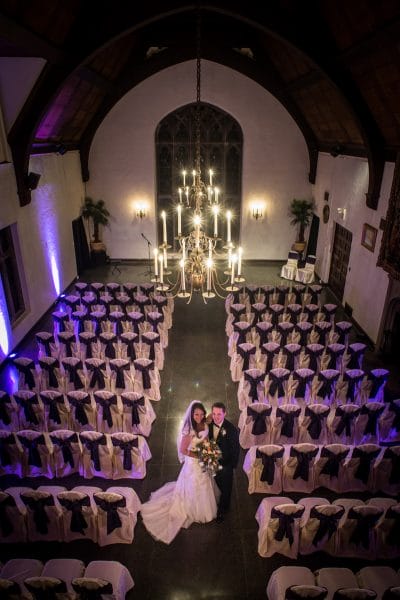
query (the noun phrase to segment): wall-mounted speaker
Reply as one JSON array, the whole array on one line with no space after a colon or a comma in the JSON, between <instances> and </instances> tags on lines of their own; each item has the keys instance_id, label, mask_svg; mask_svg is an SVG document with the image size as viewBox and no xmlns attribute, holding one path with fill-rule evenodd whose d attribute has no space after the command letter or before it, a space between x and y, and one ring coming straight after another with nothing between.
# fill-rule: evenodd
<instances>
[{"instance_id":1,"label":"wall-mounted speaker","mask_svg":"<svg viewBox=\"0 0 400 600\"><path fill-rule=\"evenodd\" d=\"M29 172L29 173L26 177L26 184L28 189L31 190L35 190L37 187L41 176L42 175L34 172Z\"/></svg>"}]
</instances>

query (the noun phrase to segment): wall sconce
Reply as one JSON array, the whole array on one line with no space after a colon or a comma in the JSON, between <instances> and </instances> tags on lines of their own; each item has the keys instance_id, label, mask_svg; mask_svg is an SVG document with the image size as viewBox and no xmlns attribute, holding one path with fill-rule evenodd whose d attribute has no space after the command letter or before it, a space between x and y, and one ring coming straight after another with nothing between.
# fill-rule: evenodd
<instances>
[{"instance_id":1,"label":"wall sconce","mask_svg":"<svg viewBox=\"0 0 400 600\"><path fill-rule=\"evenodd\" d=\"M140 218L141 219L146 217L147 215L147 209L148 211L147 203L143 202L137 202L136 205L135 209L136 211L136 217Z\"/></svg>"},{"instance_id":2,"label":"wall sconce","mask_svg":"<svg viewBox=\"0 0 400 600\"><path fill-rule=\"evenodd\" d=\"M337 207L337 212L340 217L344 220L346 219L347 210L348 209L339 207L338 209Z\"/></svg>"},{"instance_id":3,"label":"wall sconce","mask_svg":"<svg viewBox=\"0 0 400 600\"><path fill-rule=\"evenodd\" d=\"M264 207L262 203L256 202L258 203L252 203L251 206L251 211L252 217L256 220L263 218L263 209Z\"/></svg>"}]
</instances>

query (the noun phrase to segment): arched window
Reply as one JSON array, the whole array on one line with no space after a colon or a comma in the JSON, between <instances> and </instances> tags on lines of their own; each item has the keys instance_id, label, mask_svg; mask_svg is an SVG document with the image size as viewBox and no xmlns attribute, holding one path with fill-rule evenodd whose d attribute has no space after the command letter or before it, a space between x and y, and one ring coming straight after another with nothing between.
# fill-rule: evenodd
<instances>
[{"instance_id":1,"label":"arched window","mask_svg":"<svg viewBox=\"0 0 400 600\"><path fill-rule=\"evenodd\" d=\"M220 232L225 238L225 209L231 209L233 214L232 227L232 241L238 244L240 235L242 164L242 155L243 137L241 127L233 117L216 107L205 103L201 103L200 113L201 172L204 183L209 184L209 169L213 169L213 184L220 189L219 202L221 207ZM178 202L178 188L182 186L182 170L188 171L188 181L191 182L191 174L195 161L195 116L196 104L193 103L180 108L166 116L158 125L155 136L156 150L157 196L158 242L162 242L162 226L159 216L162 210L166 210L168 242L176 249L177 221L174 208ZM212 235L212 216L210 210L205 210L206 223L205 232ZM193 212L188 209L183 216L183 224L191 218Z\"/></svg>"}]
</instances>

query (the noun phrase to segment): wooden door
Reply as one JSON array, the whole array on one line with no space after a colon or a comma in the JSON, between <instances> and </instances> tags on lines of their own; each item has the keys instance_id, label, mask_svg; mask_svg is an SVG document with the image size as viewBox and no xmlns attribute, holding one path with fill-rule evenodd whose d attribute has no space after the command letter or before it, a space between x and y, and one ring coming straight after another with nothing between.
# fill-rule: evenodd
<instances>
[{"instance_id":1,"label":"wooden door","mask_svg":"<svg viewBox=\"0 0 400 600\"><path fill-rule=\"evenodd\" d=\"M329 285L339 300L342 300L345 286L352 241L352 233L336 222L332 255L329 278Z\"/></svg>"}]
</instances>

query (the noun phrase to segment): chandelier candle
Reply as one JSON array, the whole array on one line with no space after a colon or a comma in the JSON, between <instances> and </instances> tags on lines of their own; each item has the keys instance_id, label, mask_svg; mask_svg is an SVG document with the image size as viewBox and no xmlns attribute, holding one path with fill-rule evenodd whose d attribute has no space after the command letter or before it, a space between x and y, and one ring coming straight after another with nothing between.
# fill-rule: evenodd
<instances>
[{"instance_id":1,"label":"chandelier candle","mask_svg":"<svg viewBox=\"0 0 400 600\"><path fill-rule=\"evenodd\" d=\"M234 287L235 271L235 264L237 261L237 257L236 255L232 255L231 260L231 284L232 288Z\"/></svg>"},{"instance_id":2,"label":"chandelier candle","mask_svg":"<svg viewBox=\"0 0 400 600\"><path fill-rule=\"evenodd\" d=\"M211 168L209 171L209 183L212 188L212 182L213 172Z\"/></svg>"},{"instance_id":3,"label":"chandelier candle","mask_svg":"<svg viewBox=\"0 0 400 600\"><path fill-rule=\"evenodd\" d=\"M208 246L208 260L211 261L212 259L212 241L213 240L209 239Z\"/></svg>"},{"instance_id":4,"label":"chandelier candle","mask_svg":"<svg viewBox=\"0 0 400 600\"><path fill-rule=\"evenodd\" d=\"M227 243L230 244L231 242L231 222L232 214L230 210L228 210L226 214L227 224Z\"/></svg>"},{"instance_id":5,"label":"chandelier candle","mask_svg":"<svg viewBox=\"0 0 400 600\"><path fill-rule=\"evenodd\" d=\"M182 203L182 188L178 188L179 197L179 201L181 205Z\"/></svg>"},{"instance_id":6,"label":"chandelier candle","mask_svg":"<svg viewBox=\"0 0 400 600\"><path fill-rule=\"evenodd\" d=\"M214 216L214 237L218 237L218 216L219 208L217 204L214 204L212 209Z\"/></svg>"},{"instance_id":7,"label":"chandelier candle","mask_svg":"<svg viewBox=\"0 0 400 600\"><path fill-rule=\"evenodd\" d=\"M158 277L158 255L159 253L158 248L155 248L153 252L154 252L154 267L155 277Z\"/></svg>"},{"instance_id":8,"label":"chandelier candle","mask_svg":"<svg viewBox=\"0 0 400 600\"><path fill-rule=\"evenodd\" d=\"M167 244L167 238L166 219L166 212L164 211L161 212L161 216L163 223L163 244Z\"/></svg>"},{"instance_id":9,"label":"chandelier candle","mask_svg":"<svg viewBox=\"0 0 400 600\"><path fill-rule=\"evenodd\" d=\"M242 255L243 251L242 247L239 247L238 250L238 262L237 273L237 277L239 278L241 277L242 259Z\"/></svg>"},{"instance_id":10,"label":"chandelier candle","mask_svg":"<svg viewBox=\"0 0 400 600\"><path fill-rule=\"evenodd\" d=\"M163 265L165 270L167 270L168 266L167 257L167 249L165 246L163 249L163 261L164 265Z\"/></svg>"},{"instance_id":11,"label":"chandelier candle","mask_svg":"<svg viewBox=\"0 0 400 600\"><path fill-rule=\"evenodd\" d=\"M212 261L211 257L209 257L209 258L207 261L207 292L209 293L211 290L211 270L213 262Z\"/></svg>"},{"instance_id":12,"label":"chandelier candle","mask_svg":"<svg viewBox=\"0 0 400 600\"><path fill-rule=\"evenodd\" d=\"M180 237L182 234L182 205L180 204L177 205L178 221L178 236ZM181 189L179 187L179 189L181 193Z\"/></svg>"},{"instance_id":13,"label":"chandelier candle","mask_svg":"<svg viewBox=\"0 0 400 600\"><path fill-rule=\"evenodd\" d=\"M215 199L215 203L218 204L218 203L219 188L215 187L214 191Z\"/></svg>"},{"instance_id":14,"label":"chandelier candle","mask_svg":"<svg viewBox=\"0 0 400 600\"><path fill-rule=\"evenodd\" d=\"M183 237L182 242L182 260L185 261L186 259L186 241Z\"/></svg>"},{"instance_id":15,"label":"chandelier candle","mask_svg":"<svg viewBox=\"0 0 400 600\"><path fill-rule=\"evenodd\" d=\"M186 291L185 274L185 262L183 259L180 261L181 271L181 289L184 293Z\"/></svg>"},{"instance_id":16,"label":"chandelier candle","mask_svg":"<svg viewBox=\"0 0 400 600\"><path fill-rule=\"evenodd\" d=\"M160 283L162 286L164 282L163 279L163 262L164 260L162 255L160 253L159 257L160 269Z\"/></svg>"}]
</instances>

